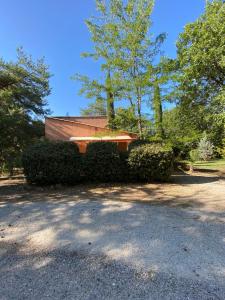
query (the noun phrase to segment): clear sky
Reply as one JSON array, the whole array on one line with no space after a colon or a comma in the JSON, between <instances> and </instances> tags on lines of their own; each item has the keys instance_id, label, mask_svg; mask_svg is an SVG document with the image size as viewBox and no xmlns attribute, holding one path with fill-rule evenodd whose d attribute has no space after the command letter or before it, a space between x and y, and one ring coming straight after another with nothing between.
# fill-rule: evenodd
<instances>
[{"instance_id":1,"label":"clear sky","mask_svg":"<svg viewBox=\"0 0 225 300\"><path fill-rule=\"evenodd\" d=\"M52 92L48 99L49 106L54 115L65 115L67 112L70 115L79 115L81 108L86 106L88 101L82 97L78 96L79 84L69 79L73 74L78 73L90 76L94 78L99 75L99 64L89 59L80 58L80 52L88 51L93 47L84 20L96 13L95 8L94 0L0 0L0 55L6 60L11 60L15 59L16 53L15 49L19 46L23 46L24 50L35 58L44 56L52 74L51 82ZM154 25L153 30L155 34L162 32L166 32L168 36L163 48L167 56L176 57L176 49L175 45L178 35L182 30L184 25L195 20L203 12L205 0L156 0L153 16Z\"/></svg>"}]
</instances>

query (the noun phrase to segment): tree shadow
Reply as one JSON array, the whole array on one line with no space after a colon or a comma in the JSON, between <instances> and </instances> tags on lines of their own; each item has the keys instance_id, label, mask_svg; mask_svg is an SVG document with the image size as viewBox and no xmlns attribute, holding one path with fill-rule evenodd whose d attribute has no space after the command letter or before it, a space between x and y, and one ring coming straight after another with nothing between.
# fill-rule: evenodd
<instances>
[{"instance_id":1,"label":"tree shadow","mask_svg":"<svg viewBox=\"0 0 225 300\"><path fill-rule=\"evenodd\" d=\"M194 173L190 174L186 173L178 173L180 174L173 175L171 179L171 182L180 184L184 185L191 184L200 184L216 182L216 181L220 180L220 177L218 176L207 176L201 175L198 173Z\"/></svg>"},{"instance_id":2,"label":"tree shadow","mask_svg":"<svg viewBox=\"0 0 225 300\"><path fill-rule=\"evenodd\" d=\"M225 290L223 286L218 283L214 285L207 282L203 282L197 278L194 282L185 277L178 280L175 276L164 273L160 270L149 269L148 271L138 270L129 265L107 257L93 254L76 251L37 251L32 253L28 253L23 250L23 246L17 244L13 246L0 243L2 249L6 250L1 257L0 289L2 299L43 299L47 298L54 299L197 299L209 299L222 299Z\"/></svg>"},{"instance_id":3,"label":"tree shadow","mask_svg":"<svg viewBox=\"0 0 225 300\"><path fill-rule=\"evenodd\" d=\"M225 209L216 210L212 208L205 210L208 204L201 199L204 191L205 197L211 188L205 187L204 183L212 183L218 181L199 181L199 190L193 190L189 186L190 175L181 175L181 183L176 179L175 183L158 184L100 185L81 185L74 187L43 188L27 186L24 182L10 184L9 182L0 187L0 220L1 240L11 243L17 242L14 248L10 245L6 252L0 252L1 258L1 274L16 285L13 289L24 291L24 284L28 282L34 294L32 298L40 299L40 293L49 293L55 298L64 296L69 298L78 286L82 286L81 291L84 299L96 298L92 292L97 293L98 288L93 288L91 282L97 283L94 272L103 279L106 275L104 271L102 257L109 259L109 263L119 269L109 269L109 275L115 277L118 284L121 277L122 284L127 285L119 267L126 268L132 282L136 269L143 269L147 280L145 288L149 291L154 288L147 274L164 278L164 285L168 278L168 274L174 274L175 279L178 275L188 285L189 280L208 286L221 286L224 291L225 263L225 235ZM39 252L26 255L21 248L23 244L29 249L50 249L44 254L43 262ZM60 276L53 280L51 276L55 277L60 265L63 269ZM170 190L178 187L182 189L175 195ZM106 281L106 292L110 293L111 285ZM64 268L60 261L64 259L68 266ZM45 281L50 282L42 291L42 286ZM39 288L33 283L34 279L41 284ZM118 289L120 295L127 297L121 290L122 286ZM179 193L185 189L189 191L187 195ZM177 280L173 280L179 287L177 291L182 289ZM133 281L139 286L143 280ZM214 197L212 201L223 201ZM139 293L145 289L140 286ZM67 286L66 282L70 282L71 286ZM106 299L109 294L103 294ZM110 276L108 281L114 280ZM78 264L83 260L83 265ZM95 261L96 265L91 269ZM88 277L88 283L84 281ZM12 288L9 292L14 293Z\"/></svg>"}]
</instances>

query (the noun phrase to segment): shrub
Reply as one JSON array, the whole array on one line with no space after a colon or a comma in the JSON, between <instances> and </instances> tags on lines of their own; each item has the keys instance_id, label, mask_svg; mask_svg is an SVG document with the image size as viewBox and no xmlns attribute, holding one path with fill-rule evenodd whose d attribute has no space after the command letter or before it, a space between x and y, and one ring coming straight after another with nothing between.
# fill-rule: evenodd
<instances>
[{"instance_id":1,"label":"shrub","mask_svg":"<svg viewBox=\"0 0 225 300\"><path fill-rule=\"evenodd\" d=\"M81 179L81 156L78 148L76 144L68 142L41 142L30 147L23 153L22 160L25 175L29 183L33 183L41 185L56 184L73 184L79 182Z\"/></svg>"},{"instance_id":2,"label":"shrub","mask_svg":"<svg viewBox=\"0 0 225 300\"><path fill-rule=\"evenodd\" d=\"M112 142L95 142L88 144L86 153L84 158L86 178L90 181L107 182L119 181L119 175L121 171L120 168L120 156L119 152L117 148L117 144Z\"/></svg>"},{"instance_id":3,"label":"shrub","mask_svg":"<svg viewBox=\"0 0 225 300\"><path fill-rule=\"evenodd\" d=\"M194 163L199 160L200 160L199 152L198 149L193 149L189 152L190 164L190 171L193 172L194 170Z\"/></svg>"},{"instance_id":4,"label":"shrub","mask_svg":"<svg viewBox=\"0 0 225 300\"><path fill-rule=\"evenodd\" d=\"M128 164L133 180L138 181L142 181L146 182L153 181L163 181L168 180L171 174L173 167L173 152L171 148L167 147L163 147L159 145L155 145L143 145L135 148L131 150L128 160Z\"/></svg>"},{"instance_id":5,"label":"shrub","mask_svg":"<svg viewBox=\"0 0 225 300\"><path fill-rule=\"evenodd\" d=\"M215 150L215 156L218 158L225 158L225 147L221 148L217 147Z\"/></svg>"},{"instance_id":6,"label":"shrub","mask_svg":"<svg viewBox=\"0 0 225 300\"><path fill-rule=\"evenodd\" d=\"M190 151L189 154L189 155L191 162L194 162L199 161L200 157L199 158L199 153L198 149L194 149Z\"/></svg>"},{"instance_id":7,"label":"shrub","mask_svg":"<svg viewBox=\"0 0 225 300\"><path fill-rule=\"evenodd\" d=\"M152 136L148 139L149 143L157 144L164 145L165 143L164 139L163 138L156 135L157 136Z\"/></svg>"},{"instance_id":8,"label":"shrub","mask_svg":"<svg viewBox=\"0 0 225 300\"><path fill-rule=\"evenodd\" d=\"M189 159L189 155L191 150L196 147L197 147L197 141L172 141L172 147L174 154L175 157L179 159L186 160L184 159Z\"/></svg>"},{"instance_id":9,"label":"shrub","mask_svg":"<svg viewBox=\"0 0 225 300\"><path fill-rule=\"evenodd\" d=\"M128 163L129 152L121 152L119 153L120 159L118 174L117 181L122 182L130 182L132 180L129 168Z\"/></svg>"},{"instance_id":10,"label":"shrub","mask_svg":"<svg viewBox=\"0 0 225 300\"><path fill-rule=\"evenodd\" d=\"M200 141L198 147L198 151L200 160L208 161L209 160L213 157L214 151L214 147L212 143L208 140L206 135L204 135L204 136Z\"/></svg>"},{"instance_id":11,"label":"shrub","mask_svg":"<svg viewBox=\"0 0 225 300\"><path fill-rule=\"evenodd\" d=\"M129 152L133 149L139 146L149 144L149 141L148 140L144 140L139 139L132 141L128 146L128 152Z\"/></svg>"}]
</instances>

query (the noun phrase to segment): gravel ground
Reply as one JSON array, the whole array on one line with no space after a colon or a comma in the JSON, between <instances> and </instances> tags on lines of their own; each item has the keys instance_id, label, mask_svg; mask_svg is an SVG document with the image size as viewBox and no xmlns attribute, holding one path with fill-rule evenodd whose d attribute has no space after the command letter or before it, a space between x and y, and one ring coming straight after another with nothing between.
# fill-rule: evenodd
<instances>
[{"instance_id":1,"label":"gravel ground","mask_svg":"<svg viewBox=\"0 0 225 300\"><path fill-rule=\"evenodd\" d=\"M202 281L197 278L190 279L176 276L178 274L171 274L160 272L153 272L135 269L128 265L115 260L111 260L104 256L96 255L92 255L85 253L63 251L39 252L29 252L18 249L18 246L6 245L3 249L10 248L1 259L0 266L3 270L0 275L1 299L90 299L174 299L224 299L225 290L223 285L209 281Z\"/></svg>"},{"instance_id":2,"label":"gravel ground","mask_svg":"<svg viewBox=\"0 0 225 300\"><path fill-rule=\"evenodd\" d=\"M80 187L75 189L41 190L28 188L20 182L2 182L0 188L0 299L198 299L225 299L225 183L223 178L209 175L199 176L176 177L174 183L169 184L119 187ZM130 195L132 201L125 201L125 195Z\"/></svg>"}]
</instances>

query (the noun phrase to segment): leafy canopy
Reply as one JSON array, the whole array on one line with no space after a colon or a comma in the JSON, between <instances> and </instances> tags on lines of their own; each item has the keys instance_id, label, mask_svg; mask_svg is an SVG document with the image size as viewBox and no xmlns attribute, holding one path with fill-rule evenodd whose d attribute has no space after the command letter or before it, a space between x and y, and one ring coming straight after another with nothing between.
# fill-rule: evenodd
<instances>
[{"instance_id":1,"label":"leafy canopy","mask_svg":"<svg viewBox=\"0 0 225 300\"><path fill-rule=\"evenodd\" d=\"M43 59L37 60L35 63L30 56L26 55L20 47L17 52L17 62L7 62L0 58L0 134L1 138L0 149L0 164L12 169L14 163L18 158L21 152L27 145L32 143L34 139L44 135L44 127L40 117L49 112L46 107L47 103L46 98L50 93L49 80L50 75Z\"/></svg>"}]
</instances>

